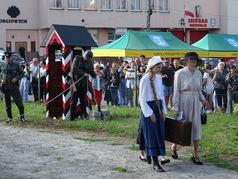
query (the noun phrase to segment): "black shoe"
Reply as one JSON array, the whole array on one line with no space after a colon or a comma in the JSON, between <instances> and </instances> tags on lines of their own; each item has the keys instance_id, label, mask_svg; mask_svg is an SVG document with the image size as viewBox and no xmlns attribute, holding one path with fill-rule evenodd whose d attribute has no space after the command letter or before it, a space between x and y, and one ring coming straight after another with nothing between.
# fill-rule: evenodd
<instances>
[{"instance_id":1,"label":"black shoe","mask_svg":"<svg viewBox=\"0 0 238 179\"><path fill-rule=\"evenodd\" d=\"M153 169L158 172L165 172L165 171L160 164L155 164L157 165L153 165Z\"/></svg>"},{"instance_id":2,"label":"black shoe","mask_svg":"<svg viewBox=\"0 0 238 179\"><path fill-rule=\"evenodd\" d=\"M171 148L171 157L174 159L178 159L178 155L176 150L172 150Z\"/></svg>"},{"instance_id":3,"label":"black shoe","mask_svg":"<svg viewBox=\"0 0 238 179\"><path fill-rule=\"evenodd\" d=\"M161 164L163 165L171 162L170 161L169 159L162 159L164 160L160 160Z\"/></svg>"},{"instance_id":4,"label":"black shoe","mask_svg":"<svg viewBox=\"0 0 238 179\"><path fill-rule=\"evenodd\" d=\"M151 157L149 156L147 156L147 163L150 164L152 163Z\"/></svg>"},{"instance_id":5,"label":"black shoe","mask_svg":"<svg viewBox=\"0 0 238 179\"><path fill-rule=\"evenodd\" d=\"M142 162L147 162L147 159L143 156L142 158L141 154L139 157Z\"/></svg>"},{"instance_id":6,"label":"black shoe","mask_svg":"<svg viewBox=\"0 0 238 179\"><path fill-rule=\"evenodd\" d=\"M203 165L203 162L197 157L196 159L193 155L192 158L191 158L194 164L201 165Z\"/></svg>"}]
</instances>

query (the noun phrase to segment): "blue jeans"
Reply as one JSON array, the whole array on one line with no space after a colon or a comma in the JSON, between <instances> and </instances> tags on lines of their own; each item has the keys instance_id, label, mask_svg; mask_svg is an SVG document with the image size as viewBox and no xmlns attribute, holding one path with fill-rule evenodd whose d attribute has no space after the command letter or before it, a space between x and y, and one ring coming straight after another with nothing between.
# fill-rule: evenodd
<instances>
[{"instance_id":1,"label":"blue jeans","mask_svg":"<svg viewBox=\"0 0 238 179\"><path fill-rule=\"evenodd\" d=\"M126 86L126 81L124 78L123 81L122 79L119 87L119 91L120 95L119 104L123 105L127 105L128 103L127 94L128 92Z\"/></svg>"},{"instance_id":2,"label":"blue jeans","mask_svg":"<svg viewBox=\"0 0 238 179\"><path fill-rule=\"evenodd\" d=\"M20 84L20 93L22 97L23 102L28 102L28 98L29 86L30 82L29 81L26 77L23 77Z\"/></svg>"},{"instance_id":3,"label":"blue jeans","mask_svg":"<svg viewBox=\"0 0 238 179\"><path fill-rule=\"evenodd\" d=\"M110 87L111 98L111 102L112 106L114 105L118 105L118 87Z\"/></svg>"}]
</instances>

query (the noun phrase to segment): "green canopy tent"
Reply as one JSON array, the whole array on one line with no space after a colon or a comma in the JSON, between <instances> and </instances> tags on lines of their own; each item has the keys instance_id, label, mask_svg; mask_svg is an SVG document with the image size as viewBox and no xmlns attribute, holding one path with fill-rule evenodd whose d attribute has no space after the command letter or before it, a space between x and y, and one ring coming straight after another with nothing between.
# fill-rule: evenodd
<instances>
[{"instance_id":1,"label":"green canopy tent","mask_svg":"<svg viewBox=\"0 0 238 179\"><path fill-rule=\"evenodd\" d=\"M191 45L208 51L208 56L211 57L238 57L238 35L224 34L207 34L207 35L197 42L193 44Z\"/></svg>"},{"instance_id":2,"label":"green canopy tent","mask_svg":"<svg viewBox=\"0 0 238 179\"><path fill-rule=\"evenodd\" d=\"M93 49L94 57L137 57L143 54L147 57L159 56L167 58L175 58L184 57L185 52L193 51L197 52L201 57L206 57L207 53L206 51L196 47L191 46L187 44L175 37L172 33L168 32L156 32L138 31L134 31L130 30L120 38L110 43L100 47Z\"/></svg>"}]
</instances>

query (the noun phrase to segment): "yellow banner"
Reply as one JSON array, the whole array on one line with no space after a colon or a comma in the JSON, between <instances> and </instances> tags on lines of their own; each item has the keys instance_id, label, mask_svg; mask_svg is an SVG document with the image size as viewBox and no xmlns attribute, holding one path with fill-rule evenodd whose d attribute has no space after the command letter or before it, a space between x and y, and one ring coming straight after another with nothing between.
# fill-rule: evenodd
<instances>
[{"instance_id":1,"label":"yellow banner","mask_svg":"<svg viewBox=\"0 0 238 179\"><path fill-rule=\"evenodd\" d=\"M221 57L223 58L230 57L238 57L238 51L236 52L211 52L210 50L209 55L209 57L219 57L217 58Z\"/></svg>"},{"instance_id":2,"label":"yellow banner","mask_svg":"<svg viewBox=\"0 0 238 179\"><path fill-rule=\"evenodd\" d=\"M135 57L133 58L138 57L142 54L146 56L146 58L149 58L155 56L159 56L163 58L180 58L184 57L185 53L190 52L189 50L182 50L178 51L172 50L165 51L164 49L163 51L157 50L127 50L105 49L96 49L91 51L93 51L93 56L96 57ZM203 58L208 57L208 52L206 51L195 51L193 52L197 52L200 57Z\"/></svg>"}]
</instances>

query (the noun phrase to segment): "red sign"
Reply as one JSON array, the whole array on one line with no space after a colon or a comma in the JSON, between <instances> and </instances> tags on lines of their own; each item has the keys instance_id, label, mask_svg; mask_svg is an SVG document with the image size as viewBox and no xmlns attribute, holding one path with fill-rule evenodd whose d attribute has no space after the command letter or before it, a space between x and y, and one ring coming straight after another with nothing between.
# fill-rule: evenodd
<instances>
[{"instance_id":1,"label":"red sign","mask_svg":"<svg viewBox=\"0 0 238 179\"><path fill-rule=\"evenodd\" d=\"M189 18L188 21L189 26L192 27L197 27L195 28L200 27L207 27L208 25L208 19L206 18Z\"/></svg>"}]
</instances>

